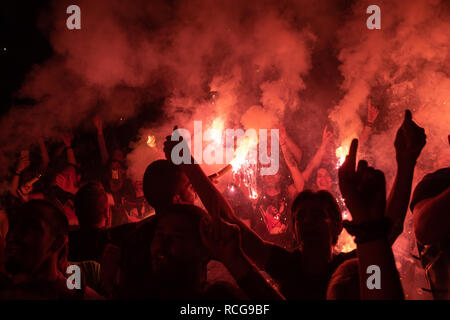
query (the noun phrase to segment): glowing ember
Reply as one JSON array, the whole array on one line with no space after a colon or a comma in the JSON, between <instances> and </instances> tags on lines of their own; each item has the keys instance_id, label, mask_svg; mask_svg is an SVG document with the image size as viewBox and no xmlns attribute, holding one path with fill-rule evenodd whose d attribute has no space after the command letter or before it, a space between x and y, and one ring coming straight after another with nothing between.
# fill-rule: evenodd
<instances>
[{"instance_id":1,"label":"glowing ember","mask_svg":"<svg viewBox=\"0 0 450 320\"><path fill-rule=\"evenodd\" d=\"M257 172L257 168L256 164L252 164L248 161L244 161L242 165L236 170L238 171L233 171L233 179L237 185L246 190L246 194L247 194L250 200L256 200L259 196L257 192L257 181L256 176Z\"/></svg>"},{"instance_id":2,"label":"glowing ember","mask_svg":"<svg viewBox=\"0 0 450 320\"><path fill-rule=\"evenodd\" d=\"M151 148L155 148L156 146L156 140L155 136L151 135L148 135L147 142L146 140L147 145Z\"/></svg>"},{"instance_id":3,"label":"glowing ember","mask_svg":"<svg viewBox=\"0 0 450 320\"><path fill-rule=\"evenodd\" d=\"M259 195L258 194L255 190L252 190L250 196L249 194L249 198L254 200L258 199Z\"/></svg>"}]
</instances>

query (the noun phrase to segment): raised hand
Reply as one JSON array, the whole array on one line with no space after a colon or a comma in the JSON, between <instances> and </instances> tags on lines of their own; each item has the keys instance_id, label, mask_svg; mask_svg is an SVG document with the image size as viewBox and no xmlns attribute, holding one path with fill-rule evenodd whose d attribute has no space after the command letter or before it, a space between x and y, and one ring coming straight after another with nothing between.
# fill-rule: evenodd
<instances>
[{"instance_id":1,"label":"raised hand","mask_svg":"<svg viewBox=\"0 0 450 320\"><path fill-rule=\"evenodd\" d=\"M98 133L102 133L103 131L103 122L99 116L95 116L93 119L94 126L96 127Z\"/></svg>"},{"instance_id":2,"label":"raised hand","mask_svg":"<svg viewBox=\"0 0 450 320\"><path fill-rule=\"evenodd\" d=\"M367 117L367 121L369 124L373 124L377 118L379 113L379 110L375 107L372 105L371 100L369 97L368 102Z\"/></svg>"},{"instance_id":3,"label":"raised hand","mask_svg":"<svg viewBox=\"0 0 450 320\"><path fill-rule=\"evenodd\" d=\"M71 147L73 136L73 134L62 134L61 137L62 142L64 143L65 147Z\"/></svg>"},{"instance_id":4,"label":"raised hand","mask_svg":"<svg viewBox=\"0 0 450 320\"><path fill-rule=\"evenodd\" d=\"M282 146L286 143L286 139L287 135L286 129L283 124L280 123L279 126L279 141L281 146Z\"/></svg>"},{"instance_id":5,"label":"raised hand","mask_svg":"<svg viewBox=\"0 0 450 320\"><path fill-rule=\"evenodd\" d=\"M180 148L178 156L189 162L190 162L191 155L190 152L189 148L180 133L179 136L179 140L177 141L172 141L172 135L167 136L165 141L164 144L164 153L167 160L171 162L176 164L180 164L180 161L174 161L172 154L175 148L175 147ZM176 125L174 128L174 132L179 129Z\"/></svg>"},{"instance_id":6,"label":"raised hand","mask_svg":"<svg viewBox=\"0 0 450 320\"><path fill-rule=\"evenodd\" d=\"M29 154L28 151L22 151L20 156L16 165L16 173L19 174L23 172L30 164Z\"/></svg>"},{"instance_id":7,"label":"raised hand","mask_svg":"<svg viewBox=\"0 0 450 320\"><path fill-rule=\"evenodd\" d=\"M56 177L56 185L62 189L63 190L70 193L75 194L78 190L78 189L75 185L75 180L74 182L71 175L67 178L66 176L62 174L58 174Z\"/></svg>"},{"instance_id":8,"label":"raised hand","mask_svg":"<svg viewBox=\"0 0 450 320\"><path fill-rule=\"evenodd\" d=\"M412 119L412 114L410 110L405 110L404 120L397 132L394 145L396 150L396 157L398 165L414 165L422 150L426 143L426 137L424 129L418 126Z\"/></svg>"},{"instance_id":9,"label":"raised hand","mask_svg":"<svg viewBox=\"0 0 450 320\"><path fill-rule=\"evenodd\" d=\"M281 123L280 122L278 126L279 128L279 141L281 149L283 153L288 166L296 166L300 161L302 157L302 152L300 148L296 145L288 135L285 126Z\"/></svg>"},{"instance_id":10,"label":"raised hand","mask_svg":"<svg viewBox=\"0 0 450 320\"><path fill-rule=\"evenodd\" d=\"M324 131L323 129L322 142L322 146L326 146L327 145L332 141L333 137L333 133L329 130L328 131L328 126L325 126Z\"/></svg>"},{"instance_id":11,"label":"raised hand","mask_svg":"<svg viewBox=\"0 0 450 320\"><path fill-rule=\"evenodd\" d=\"M358 140L354 139L351 144L349 153L344 163L339 169L339 184L342 195L355 223L358 224L372 221L376 221L384 217L386 206L386 197L385 178L383 172L368 166L367 162L363 160L359 161L357 169L355 171L356 163L356 157L358 145Z\"/></svg>"},{"instance_id":12,"label":"raised hand","mask_svg":"<svg viewBox=\"0 0 450 320\"><path fill-rule=\"evenodd\" d=\"M166 159L169 161L171 161L171 157L172 151L175 146L178 142L176 141L172 141L171 139L171 135L168 136L167 135L164 143L164 147L163 149ZM175 126L174 129L175 131L177 128L177 126ZM182 139L182 138L183 137L179 138Z\"/></svg>"},{"instance_id":13,"label":"raised hand","mask_svg":"<svg viewBox=\"0 0 450 320\"><path fill-rule=\"evenodd\" d=\"M21 192L23 196L27 196L28 195L32 192L33 188L33 184L29 183L24 183L20 188L20 192Z\"/></svg>"}]
</instances>

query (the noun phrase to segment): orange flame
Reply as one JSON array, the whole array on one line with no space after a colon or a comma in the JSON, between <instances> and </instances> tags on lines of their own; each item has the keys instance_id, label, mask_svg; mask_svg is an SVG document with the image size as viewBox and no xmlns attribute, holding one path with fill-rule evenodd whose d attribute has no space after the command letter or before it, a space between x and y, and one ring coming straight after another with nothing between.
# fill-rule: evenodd
<instances>
[{"instance_id":1,"label":"orange flame","mask_svg":"<svg viewBox=\"0 0 450 320\"><path fill-rule=\"evenodd\" d=\"M341 146L336 149L336 156L338 160L337 166L340 167L343 163L345 160L346 156L348 153L348 148L346 148L342 146Z\"/></svg>"},{"instance_id":2,"label":"orange flame","mask_svg":"<svg viewBox=\"0 0 450 320\"><path fill-rule=\"evenodd\" d=\"M255 146L257 143L257 139L253 138L249 136L244 136L241 143L240 144L237 148L234 154L234 159L229 163L231 164L233 168L233 172L235 173L245 164L247 155L251 147Z\"/></svg>"},{"instance_id":3,"label":"orange flame","mask_svg":"<svg viewBox=\"0 0 450 320\"><path fill-rule=\"evenodd\" d=\"M356 245L354 241L354 238L344 229L339 236L338 241L335 248L336 251L345 253L353 250L356 249Z\"/></svg>"},{"instance_id":4,"label":"orange flame","mask_svg":"<svg viewBox=\"0 0 450 320\"><path fill-rule=\"evenodd\" d=\"M208 138L212 140L216 145L220 145L222 142L222 135L224 128L224 120L220 117L216 117L213 121L211 126L209 130L209 136Z\"/></svg>"},{"instance_id":5,"label":"orange flame","mask_svg":"<svg viewBox=\"0 0 450 320\"><path fill-rule=\"evenodd\" d=\"M156 146L156 140L155 136L151 135L148 135L147 140L146 142L149 147L151 148L155 148Z\"/></svg>"},{"instance_id":6,"label":"orange flame","mask_svg":"<svg viewBox=\"0 0 450 320\"><path fill-rule=\"evenodd\" d=\"M349 150L351 139L347 139L336 149L335 153L338 160L337 163L336 167L339 168L344 162Z\"/></svg>"}]
</instances>

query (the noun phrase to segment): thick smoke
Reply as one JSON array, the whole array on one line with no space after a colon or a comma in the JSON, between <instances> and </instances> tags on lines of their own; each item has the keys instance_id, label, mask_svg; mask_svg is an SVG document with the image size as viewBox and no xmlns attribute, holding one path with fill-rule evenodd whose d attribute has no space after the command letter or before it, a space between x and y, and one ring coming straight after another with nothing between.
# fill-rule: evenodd
<instances>
[{"instance_id":1,"label":"thick smoke","mask_svg":"<svg viewBox=\"0 0 450 320\"><path fill-rule=\"evenodd\" d=\"M395 133L403 118L404 109L408 108L413 111L414 120L426 129L427 137L427 145L420 159L419 165L420 175L444 164L444 154L448 147L447 136L450 132L450 10L448 2L436 0L417 0L413 1L378 1L381 11L381 30L368 31L363 20L366 9L372 2L362 1L355 4L352 9L352 14L339 31L339 60L343 63L339 67L344 78L341 89L346 93L336 108L331 112L330 117L337 126L341 142L348 144L351 138L359 135L363 127L363 111L369 97L380 110L380 118L368 146L368 153L377 166L384 170L391 178L395 168L393 154L393 141Z\"/></svg>"},{"instance_id":2,"label":"thick smoke","mask_svg":"<svg viewBox=\"0 0 450 320\"><path fill-rule=\"evenodd\" d=\"M310 132L321 132L324 124L312 118L331 112L329 118L334 122L338 145L348 143L351 137L360 135L363 125L365 105L369 95L380 110L378 122L368 146L368 155L376 159L376 164L392 176L393 169L392 144L395 131L401 121L404 107L411 108L418 123L427 128L428 144L421 162L423 170L429 170L423 163L444 163L438 151L444 148L450 121L449 73L449 6L442 1L380 1L382 30L368 30L365 24L368 1L357 1L349 8L339 2L305 0L301 1L169 1L76 1L81 9L83 29L74 31L66 29L66 8L73 2L56 0L39 20L41 29L47 34L55 54L43 64L34 66L17 95L34 101L33 106L16 106L1 120L2 146L2 177L14 159L14 152L35 143L39 134L48 139L90 121L96 113L107 122L115 122L119 117L131 118L157 98L165 98L161 118L140 131L141 139L133 145L134 151L129 155L130 173L135 177L139 177L148 161L160 156L161 142L174 124L190 129L194 120L203 120L205 131L218 116L224 121L226 127L276 127L280 121L286 122L297 109L304 116L299 133L304 133L300 146L317 145L316 137L310 136ZM307 83L312 69L325 64L319 52L332 44L337 38L336 55L342 64L338 66L344 81L325 73L317 78L327 78L341 86L343 97L333 111L309 99ZM310 91L322 91L321 96L330 96L330 88L319 85L321 80L310 86ZM149 151L146 142L148 135L156 135L157 148ZM148 154L149 158L141 161L139 154Z\"/></svg>"},{"instance_id":3,"label":"thick smoke","mask_svg":"<svg viewBox=\"0 0 450 320\"><path fill-rule=\"evenodd\" d=\"M165 97L164 116L166 120L150 125L150 130L142 129L142 142L134 145L136 151L129 156L132 176L140 176L144 168L135 161L146 146L147 135L156 133L158 146L174 123L189 129L193 120L203 120L206 127L219 115L225 122L227 127L243 127L239 120L251 106L257 105L266 117L272 117L276 123L283 119L286 110L294 110L300 106L300 91L306 87L302 78L311 68L311 54L316 38L306 21L308 17L328 6L321 1L309 9L300 10L296 1L233 1L213 2L204 0L188 1L76 1L81 10L82 30L67 30L65 9L73 2L55 1L49 12L43 13L41 20L42 30L47 33L55 53L49 61L33 68L19 93L21 97L31 98L36 102L33 107L20 110L14 109L3 121L2 129L7 145L3 149L7 154L25 143L34 143L38 135L54 136L63 130L69 130L90 119L96 113L107 121L113 121L120 117L130 117L156 96ZM19 130L21 139L16 138Z\"/></svg>"}]
</instances>

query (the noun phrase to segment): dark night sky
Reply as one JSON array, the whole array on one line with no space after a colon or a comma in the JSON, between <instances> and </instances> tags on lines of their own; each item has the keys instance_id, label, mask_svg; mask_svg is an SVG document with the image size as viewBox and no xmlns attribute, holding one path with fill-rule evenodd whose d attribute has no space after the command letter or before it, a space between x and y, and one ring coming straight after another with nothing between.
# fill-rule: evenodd
<instances>
[{"instance_id":1,"label":"dark night sky","mask_svg":"<svg viewBox=\"0 0 450 320\"><path fill-rule=\"evenodd\" d=\"M52 0L16 0L14 1L3 1L1 5L0 27L2 31L0 44L1 82L0 97L0 116L4 115L12 105L32 104L32 101L19 100L14 94L20 87L25 77L33 65L41 63L52 55L52 49L46 37L38 27L37 22L40 13L48 7ZM332 48L328 47L314 52L313 61L321 61L321 63L313 63L313 71L305 78L308 90L302 93L313 104L316 100L320 101L324 99L323 95L318 95L317 84L321 87L326 86L331 87L335 90L327 90L336 94L332 97L327 98L334 101L338 99L336 83L335 79L339 79L340 75L337 69L338 62ZM351 0L340 0L340 5L343 9L349 7L352 2ZM327 76L323 77L326 72Z\"/></svg>"},{"instance_id":2,"label":"dark night sky","mask_svg":"<svg viewBox=\"0 0 450 320\"><path fill-rule=\"evenodd\" d=\"M0 109L1 115L7 112L11 104L16 104L21 102L14 98L13 93L19 89L22 82L27 73L33 64L40 63L51 55L52 51L49 43L45 37L36 26L36 22L40 10L44 10L50 1L48 0L36 0L30 1L16 0L14 1L2 1L1 7L0 26L1 33L0 48L1 81L0 98Z\"/></svg>"}]
</instances>

